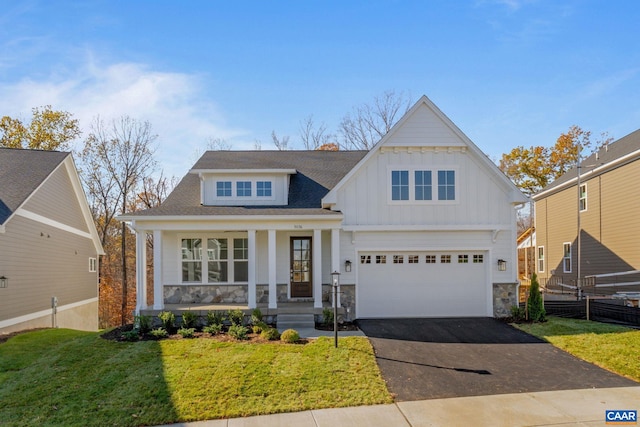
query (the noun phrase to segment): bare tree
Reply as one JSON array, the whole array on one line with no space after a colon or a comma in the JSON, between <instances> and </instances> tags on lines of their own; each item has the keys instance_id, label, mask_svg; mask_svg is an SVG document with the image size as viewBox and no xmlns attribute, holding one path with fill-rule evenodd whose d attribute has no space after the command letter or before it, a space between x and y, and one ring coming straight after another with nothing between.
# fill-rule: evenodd
<instances>
[{"instance_id":1,"label":"bare tree","mask_svg":"<svg viewBox=\"0 0 640 427\"><path fill-rule=\"evenodd\" d=\"M96 222L100 226L103 242L107 239L114 218L118 211L123 214L130 208L135 208L137 198L146 176L154 170L156 165L153 155L155 148L153 144L157 136L152 133L150 123L136 120L128 116L123 116L106 124L100 118L96 118L91 126L90 133L80 154L82 176L85 181ZM122 223L120 238L121 242L122 273L122 309L121 316L122 324L126 324L127 304L127 268L126 225Z\"/></svg>"},{"instance_id":2,"label":"bare tree","mask_svg":"<svg viewBox=\"0 0 640 427\"><path fill-rule=\"evenodd\" d=\"M351 113L347 113L343 118L339 126L339 132L343 139L342 144L344 149L350 149L367 150L371 149L376 142L385 135L402 115L407 112L411 104L411 98L403 92L397 93L394 91L386 91L381 95L375 97L372 104L365 104L354 108Z\"/></svg>"},{"instance_id":3,"label":"bare tree","mask_svg":"<svg viewBox=\"0 0 640 427\"><path fill-rule=\"evenodd\" d=\"M312 114L300 122L300 137L306 150L316 150L320 147L330 143L332 139L335 140L335 136L327 132L327 128L324 122L323 122L316 128Z\"/></svg>"},{"instance_id":4,"label":"bare tree","mask_svg":"<svg viewBox=\"0 0 640 427\"><path fill-rule=\"evenodd\" d=\"M277 149L281 151L284 151L288 149L289 140L289 136L283 136L279 138L274 130L271 135L272 139L273 142Z\"/></svg>"}]
</instances>

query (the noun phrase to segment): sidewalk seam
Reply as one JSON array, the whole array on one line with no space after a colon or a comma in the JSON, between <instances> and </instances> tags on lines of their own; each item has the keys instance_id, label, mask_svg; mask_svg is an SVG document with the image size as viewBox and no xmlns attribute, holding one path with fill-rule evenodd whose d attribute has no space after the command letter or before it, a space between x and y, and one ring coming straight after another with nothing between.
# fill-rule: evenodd
<instances>
[{"instance_id":1,"label":"sidewalk seam","mask_svg":"<svg viewBox=\"0 0 640 427\"><path fill-rule=\"evenodd\" d=\"M394 405L398 410L407 423L407 425L411 427L412 425L411 423L398 404L398 402L394 401Z\"/></svg>"}]
</instances>

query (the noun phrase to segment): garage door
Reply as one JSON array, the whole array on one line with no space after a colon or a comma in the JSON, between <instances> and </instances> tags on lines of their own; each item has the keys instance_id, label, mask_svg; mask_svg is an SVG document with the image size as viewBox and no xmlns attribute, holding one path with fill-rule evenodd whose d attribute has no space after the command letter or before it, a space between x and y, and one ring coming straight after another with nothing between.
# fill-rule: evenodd
<instances>
[{"instance_id":1,"label":"garage door","mask_svg":"<svg viewBox=\"0 0 640 427\"><path fill-rule=\"evenodd\" d=\"M358 318L409 317L445 317L488 316L487 300L488 284L487 269L488 265L487 254L483 252L460 251L456 252L359 252L358 257L358 274L356 310Z\"/></svg>"}]
</instances>

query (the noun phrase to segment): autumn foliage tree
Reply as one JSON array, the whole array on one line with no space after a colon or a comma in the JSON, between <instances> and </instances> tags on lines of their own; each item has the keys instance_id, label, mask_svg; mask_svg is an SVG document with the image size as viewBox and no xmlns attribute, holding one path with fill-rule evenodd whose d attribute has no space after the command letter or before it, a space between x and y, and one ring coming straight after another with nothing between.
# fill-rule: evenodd
<instances>
[{"instance_id":1,"label":"autumn foliage tree","mask_svg":"<svg viewBox=\"0 0 640 427\"><path fill-rule=\"evenodd\" d=\"M69 112L54 110L48 105L43 107L36 107L32 109L32 118L26 123L19 119L5 116L0 119L0 147L47 150L67 150L71 141L79 137L81 133L78 122Z\"/></svg>"}]
</instances>

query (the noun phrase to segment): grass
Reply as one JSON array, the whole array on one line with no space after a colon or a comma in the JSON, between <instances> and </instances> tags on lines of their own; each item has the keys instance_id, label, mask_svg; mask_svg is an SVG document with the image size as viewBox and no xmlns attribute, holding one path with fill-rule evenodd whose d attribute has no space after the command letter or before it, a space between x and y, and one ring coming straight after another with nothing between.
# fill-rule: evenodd
<instances>
[{"instance_id":1,"label":"grass","mask_svg":"<svg viewBox=\"0 0 640 427\"><path fill-rule=\"evenodd\" d=\"M628 328L621 326L584 320L550 317L546 323L522 324L514 324L520 329L545 340L557 347L573 355L610 371L640 382L640 330Z\"/></svg>"},{"instance_id":2,"label":"grass","mask_svg":"<svg viewBox=\"0 0 640 427\"><path fill-rule=\"evenodd\" d=\"M253 415L321 408L390 403L392 399L380 375L371 346L364 337L342 337L336 350L331 339L323 338L304 344L262 344L221 342L205 339L148 341L129 343L108 341L100 338L98 334L60 329L49 329L17 335L0 345L0 425L133 426Z\"/></svg>"}]
</instances>

